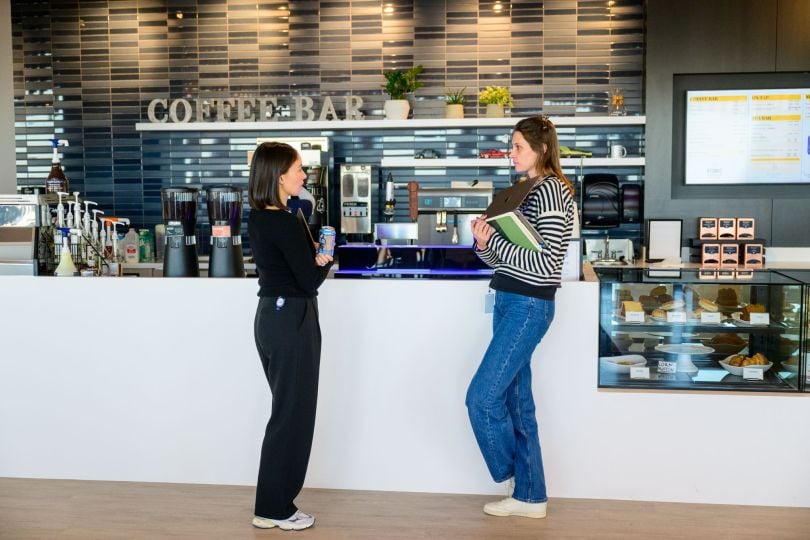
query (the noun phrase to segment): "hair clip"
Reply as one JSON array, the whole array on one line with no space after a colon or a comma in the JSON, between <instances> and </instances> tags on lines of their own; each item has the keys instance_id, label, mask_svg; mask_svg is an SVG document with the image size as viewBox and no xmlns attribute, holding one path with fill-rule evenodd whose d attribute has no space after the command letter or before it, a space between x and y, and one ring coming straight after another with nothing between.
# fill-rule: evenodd
<instances>
[{"instance_id":1,"label":"hair clip","mask_svg":"<svg viewBox=\"0 0 810 540\"><path fill-rule=\"evenodd\" d=\"M539 115L540 122L543 124L543 128L546 129L550 126L553 126L553 124L550 120L549 116L544 114L540 114L542 115Z\"/></svg>"}]
</instances>

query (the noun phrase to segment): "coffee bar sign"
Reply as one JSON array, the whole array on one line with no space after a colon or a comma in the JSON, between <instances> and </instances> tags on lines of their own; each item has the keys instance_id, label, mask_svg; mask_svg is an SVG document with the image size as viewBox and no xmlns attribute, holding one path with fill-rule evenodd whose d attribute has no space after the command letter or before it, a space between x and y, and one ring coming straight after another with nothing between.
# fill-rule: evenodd
<instances>
[{"instance_id":1,"label":"coffee bar sign","mask_svg":"<svg viewBox=\"0 0 810 540\"><path fill-rule=\"evenodd\" d=\"M272 96L270 97L216 97L185 99L181 98L171 100L163 98L153 99L149 104L147 114L149 123L226 122L245 122L276 121L282 118L299 121L310 121L341 120L330 96L319 97L319 106L317 107L313 98L308 96L292 96L282 97ZM360 120L364 116L361 110L363 99L357 95L342 96L344 120Z\"/></svg>"}]
</instances>

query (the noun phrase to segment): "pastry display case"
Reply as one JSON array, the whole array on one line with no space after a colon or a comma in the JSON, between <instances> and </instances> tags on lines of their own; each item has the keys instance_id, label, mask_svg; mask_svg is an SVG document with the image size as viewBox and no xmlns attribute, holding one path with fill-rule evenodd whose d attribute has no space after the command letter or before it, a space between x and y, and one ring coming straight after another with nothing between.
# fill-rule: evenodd
<instances>
[{"instance_id":1,"label":"pastry display case","mask_svg":"<svg viewBox=\"0 0 810 540\"><path fill-rule=\"evenodd\" d=\"M773 271L757 270L706 271L683 269L671 270L596 268L600 283L599 387L615 388L765 392L796 392L806 389L807 310L808 286L799 277Z\"/></svg>"},{"instance_id":2,"label":"pastry display case","mask_svg":"<svg viewBox=\"0 0 810 540\"><path fill-rule=\"evenodd\" d=\"M795 371L803 382L803 390L810 393L810 270L794 270L792 271L780 271L780 273L801 282L803 286L802 298L801 339L803 345L800 356L793 356L787 363L786 367L790 370Z\"/></svg>"}]
</instances>

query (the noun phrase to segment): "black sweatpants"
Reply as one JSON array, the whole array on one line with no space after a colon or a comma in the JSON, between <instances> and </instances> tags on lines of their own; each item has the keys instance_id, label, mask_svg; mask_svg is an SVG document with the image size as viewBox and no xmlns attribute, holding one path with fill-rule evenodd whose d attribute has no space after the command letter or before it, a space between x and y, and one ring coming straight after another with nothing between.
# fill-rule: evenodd
<instances>
[{"instance_id":1,"label":"black sweatpants","mask_svg":"<svg viewBox=\"0 0 810 540\"><path fill-rule=\"evenodd\" d=\"M285 297L281 307L277 297L261 297L259 301L254 324L255 339L264 372L272 393L272 411L266 429L262 447L256 494L255 516L274 519L287 519L297 511L294 500L302 488L305 478L311 450L315 421L321 345L321 336L316 298L301 298Z\"/></svg>"}]
</instances>

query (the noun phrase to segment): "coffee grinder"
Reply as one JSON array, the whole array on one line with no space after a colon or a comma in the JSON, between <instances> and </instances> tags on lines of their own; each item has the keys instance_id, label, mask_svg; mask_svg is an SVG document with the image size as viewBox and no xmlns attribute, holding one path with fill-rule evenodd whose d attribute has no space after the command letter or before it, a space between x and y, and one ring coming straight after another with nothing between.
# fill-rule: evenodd
<instances>
[{"instance_id":1,"label":"coffee grinder","mask_svg":"<svg viewBox=\"0 0 810 540\"><path fill-rule=\"evenodd\" d=\"M163 277L199 277L199 264L196 249L196 237L195 232L196 222L197 190L189 187L168 187L161 189L161 195L164 225L166 230L165 237L163 272Z\"/></svg>"},{"instance_id":2,"label":"coffee grinder","mask_svg":"<svg viewBox=\"0 0 810 540\"><path fill-rule=\"evenodd\" d=\"M209 220L211 227L211 248L208 277L245 277L245 272L240 232L242 211L242 190L236 187L228 186L208 188L208 200L207 204Z\"/></svg>"}]
</instances>

